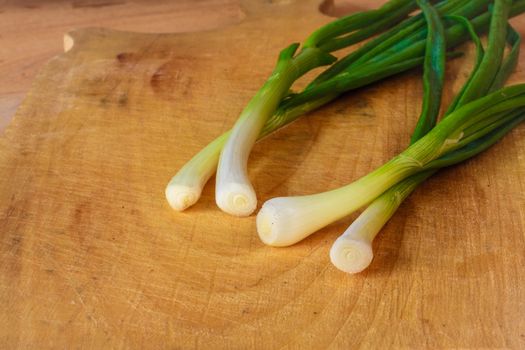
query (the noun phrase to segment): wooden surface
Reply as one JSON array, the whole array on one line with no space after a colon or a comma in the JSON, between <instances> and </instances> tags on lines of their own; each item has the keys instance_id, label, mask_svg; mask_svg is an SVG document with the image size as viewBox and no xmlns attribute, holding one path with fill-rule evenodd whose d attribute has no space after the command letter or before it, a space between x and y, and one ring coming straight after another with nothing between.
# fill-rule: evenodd
<instances>
[{"instance_id":1,"label":"wooden surface","mask_svg":"<svg viewBox=\"0 0 525 350\"><path fill-rule=\"evenodd\" d=\"M235 24L244 19L245 14L236 0L154 0L17 0L0 0L0 131L1 133L14 114L16 109L26 94L39 69L52 57L63 52L62 39L63 34L80 27L103 27L123 30L145 32L176 32L203 31Z\"/></svg>"},{"instance_id":2,"label":"wooden surface","mask_svg":"<svg viewBox=\"0 0 525 350\"><path fill-rule=\"evenodd\" d=\"M205 31L236 24L246 18L246 8L242 7L238 0L102 0L0 0L0 132L2 132L15 113L16 109L26 94L38 70L51 57L62 53L62 43L60 39L66 32L83 27L100 27L139 32L164 33ZM321 11L331 16L339 16L345 13L381 5L383 0L354 0L350 2L343 0L325 0L320 7ZM290 0L260 0L272 3L279 4Z\"/></svg>"},{"instance_id":3,"label":"wooden surface","mask_svg":"<svg viewBox=\"0 0 525 350\"><path fill-rule=\"evenodd\" d=\"M186 213L174 213L162 195L167 181L189 157L233 123L242 108L270 72L279 48L301 39L329 18L318 13L316 0L240 3L242 23L206 32L182 34L136 34L99 29L73 31L74 49L47 62L35 79L30 91L0 141L0 344L5 349L64 348L180 348L227 349L416 348L525 348L525 234L525 126L520 126L489 151L462 165L441 172L418 189L402 206L374 244L376 256L369 270L357 276L344 275L329 264L328 248L356 215L327 228L291 248L264 247L255 234L255 218L240 219L227 216L215 207L212 182L205 190L201 201ZM421 91L420 73L416 70L351 94L293 124L256 145L250 161L250 172L261 201L280 195L313 193L342 185L370 171L404 148L419 111ZM447 73L446 100L458 89L470 66L468 58L454 61ZM523 35L525 24L521 19L514 22ZM521 65L512 82L522 80Z\"/></svg>"}]
</instances>

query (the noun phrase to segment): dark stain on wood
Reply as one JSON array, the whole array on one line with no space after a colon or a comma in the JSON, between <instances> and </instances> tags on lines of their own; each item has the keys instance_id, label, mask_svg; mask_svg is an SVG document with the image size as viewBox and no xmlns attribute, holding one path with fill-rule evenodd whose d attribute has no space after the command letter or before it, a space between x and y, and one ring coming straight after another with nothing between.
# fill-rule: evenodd
<instances>
[{"instance_id":1,"label":"dark stain on wood","mask_svg":"<svg viewBox=\"0 0 525 350\"><path fill-rule=\"evenodd\" d=\"M16 209L15 206L11 205L9 205L9 206L5 211L4 215L3 216L3 221L7 221L10 217L12 217L15 210Z\"/></svg>"},{"instance_id":2,"label":"dark stain on wood","mask_svg":"<svg viewBox=\"0 0 525 350\"><path fill-rule=\"evenodd\" d=\"M118 105L122 107L126 106L128 103L128 99L129 101L128 95L125 93L124 93L120 95L118 99Z\"/></svg>"},{"instance_id":3,"label":"dark stain on wood","mask_svg":"<svg viewBox=\"0 0 525 350\"><path fill-rule=\"evenodd\" d=\"M176 100L181 96L184 97L188 97L191 93L191 89L193 82L191 75L193 61L187 58L177 58L161 65L152 75L150 79L150 84L154 93L163 99L171 101Z\"/></svg>"},{"instance_id":4,"label":"dark stain on wood","mask_svg":"<svg viewBox=\"0 0 525 350\"><path fill-rule=\"evenodd\" d=\"M111 6L122 5L126 3L125 1L94 1L90 0L92 1L76 1L72 3L72 7L75 8L99 8Z\"/></svg>"},{"instance_id":5,"label":"dark stain on wood","mask_svg":"<svg viewBox=\"0 0 525 350\"><path fill-rule=\"evenodd\" d=\"M334 0L324 0L319 6L319 11L324 14L331 17L340 17L349 15L353 13L369 10L373 7L369 5L368 6L366 1L358 1L357 3L348 1L338 1L334 2Z\"/></svg>"},{"instance_id":6,"label":"dark stain on wood","mask_svg":"<svg viewBox=\"0 0 525 350\"><path fill-rule=\"evenodd\" d=\"M6 235L5 238L0 241L0 252L5 255L6 259L3 261L2 265L4 268L3 277L7 278L11 278L15 280L21 278L22 268L22 264L21 264L23 252L24 238L23 234L18 232L11 232ZM3 228L1 224L0 227Z\"/></svg>"},{"instance_id":7,"label":"dark stain on wood","mask_svg":"<svg viewBox=\"0 0 525 350\"><path fill-rule=\"evenodd\" d=\"M169 69L167 69L168 63L161 65L153 74L150 80L150 84L155 92L160 92L162 89L163 85L166 85L166 82L170 82L168 81L173 78L169 72Z\"/></svg>"},{"instance_id":8,"label":"dark stain on wood","mask_svg":"<svg viewBox=\"0 0 525 350\"><path fill-rule=\"evenodd\" d=\"M9 248L10 253L16 256L20 251L23 242L23 238L22 236L15 233L14 236L15 237L12 237L10 241Z\"/></svg>"},{"instance_id":9,"label":"dark stain on wood","mask_svg":"<svg viewBox=\"0 0 525 350\"><path fill-rule=\"evenodd\" d=\"M131 63L133 63L137 61L137 56L135 53L131 52L123 52L116 55L116 57L117 61L122 64Z\"/></svg>"},{"instance_id":10,"label":"dark stain on wood","mask_svg":"<svg viewBox=\"0 0 525 350\"><path fill-rule=\"evenodd\" d=\"M91 208L89 202L82 202L74 209L72 221L70 225L70 232L75 232L79 242L82 245L85 239L83 229L90 221L91 213Z\"/></svg>"}]
</instances>

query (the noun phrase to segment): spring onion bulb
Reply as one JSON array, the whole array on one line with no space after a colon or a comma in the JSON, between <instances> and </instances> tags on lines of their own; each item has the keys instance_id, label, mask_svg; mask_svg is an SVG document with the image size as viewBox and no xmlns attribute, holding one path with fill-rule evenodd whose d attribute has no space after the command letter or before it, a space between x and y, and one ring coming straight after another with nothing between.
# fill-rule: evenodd
<instances>
[{"instance_id":1,"label":"spring onion bulb","mask_svg":"<svg viewBox=\"0 0 525 350\"><path fill-rule=\"evenodd\" d=\"M178 211L182 211L186 209L197 202L201 195L202 189L211 176L215 173L221 149L229 136L229 132L222 135L209 144L190 160L184 166L171 180L166 188L165 193L167 201L172 208Z\"/></svg>"},{"instance_id":2,"label":"spring onion bulb","mask_svg":"<svg viewBox=\"0 0 525 350\"><path fill-rule=\"evenodd\" d=\"M348 273L357 273L362 271L368 267L373 258L372 242L381 229L392 216L406 197L416 188L418 184L431 175L432 171L427 171L413 176L402 182L393 186L370 204L337 240L333 244L330 251L330 261L339 269Z\"/></svg>"},{"instance_id":3,"label":"spring onion bulb","mask_svg":"<svg viewBox=\"0 0 525 350\"><path fill-rule=\"evenodd\" d=\"M407 176L421 168L418 163L410 159L400 156L362 178L344 187L330 191L312 195L302 196L273 198L265 202L257 215L256 224L259 237L265 244L278 247L288 246L296 243L318 230L348 215L371 201L387 189Z\"/></svg>"}]
</instances>

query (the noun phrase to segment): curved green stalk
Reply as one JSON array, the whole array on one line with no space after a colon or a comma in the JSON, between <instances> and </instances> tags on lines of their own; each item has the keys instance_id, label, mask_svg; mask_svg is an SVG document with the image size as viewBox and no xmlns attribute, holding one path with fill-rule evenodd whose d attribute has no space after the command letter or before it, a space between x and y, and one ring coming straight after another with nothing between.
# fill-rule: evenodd
<instances>
[{"instance_id":1,"label":"curved green stalk","mask_svg":"<svg viewBox=\"0 0 525 350\"><path fill-rule=\"evenodd\" d=\"M373 259L372 242L381 229L392 216L403 201L418 185L434 172L426 171L412 176L391 187L373 201L334 243L330 250L330 261L339 269L348 273L357 273L367 268ZM435 126L439 112L443 87L445 67L445 50L444 29L438 13L427 1L418 1L427 22L428 34L423 76L423 87L424 93L422 110L416 127L409 143L413 144Z\"/></svg>"},{"instance_id":2,"label":"curved green stalk","mask_svg":"<svg viewBox=\"0 0 525 350\"><path fill-rule=\"evenodd\" d=\"M517 66L519 57L520 50L521 38L520 34L509 24L507 27L507 41L511 46L511 50L507 57L503 62L496 75L489 90L491 92L495 91L503 86Z\"/></svg>"},{"instance_id":3,"label":"curved green stalk","mask_svg":"<svg viewBox=\"0 0 525 350\"><path fill-rule=\"evenodd\" d=\"M256 208L257 202L256 195L247 174L247 164L249 155L253 146L265 123L275 112L280 102L288 92L292 84L300 77L314 68L332 63L336 58L317 48L304 48L298 55L294 56L299 44L294 44L282 51L274 71L263 86L251 100L241 114L233 127L229 136L221 152L217 169L216 184L216 202L220 209L232 215L243 216L249 215Z\"/></svg>"},{"instance_id":4,"label":"curved green stalk","mask_svg":"<svg viewBox=\"0 0 525 350\"><path fill-rule=\"evenodd\" d=\"M390 0L378 9L356 13L338 19L325 25L312 33L304 42L304 47L321 47L323 44L340 36L357 30L369 27L370 24L382 19L400 8L403 8L408 5L410 7L415 8L415 0ZM411 10L407 10L407 15Z\"/></svg>"},{"instance_id":5,"label":"curved green stalk","mask_svg":"<svg viewBox=\"0 0 525 350\"><path fill-rule=\"evenodd\" d=\"M489 35L489 41L484 58L472 79L469 83L470 86L487 86L486 90L477 88L468 89L462 94L458 103L463 105L463 101L471 101L484 95L485 91L488 91L493 82L502 63L507 34L507 20L510 10L512 4L512 0L500 0L495 2L494 12L491 21Z\"/></svg>"},{"instance_id":6,"label":"curved green stalk","mask_svg":"<svg viewBox=\"0 0 525 350\"><path fill-rule=\"evenodd\" d=\"M361 61L365 62L389 48L396 43L406 38L413 33L424 28L425 22L423 14L420 13L404 21L397 26L373 39L366 43L361 47L340 59L317 77L308 85L306 89L310 88L334 77L351 67L355 68ZM453 0L451 1L442 1L436 7L440 13L444 14L448 13L459 5L461 5L463 0Z\"/></svg>"},{"instance_id":7,"label":"curved green stalk","mask_svg":"<svg viewBox=\"0 0 525 350\"><path fill-rule=\"evenodd\" d=\"M389 28L406 18L408 14L414 10L415 6L415 1L409 1L404 5L396 9L394 9L386 15L373 20L360 30L344 36L333 38L323 43L319 43L319 48L328 52L332 52L344 48L362 41L385 29Z\"/></svg>"},{"instance_id":8,"label":"curved green stalk","mask_svg":"<svg viewBox=\"0 0 525 350\"><path fill-rule=\"evenodd\" d=\"M446 112L445 115L448 115L458 107L461 98L464 94L466 90L471 88L473 78L478 70L483 59L484 55L484 49L480 39L471 23L466 18L459 16L449 16L449 18L460 23L466 28L470 35L472 41L474 42L476 50L476 62L472 71L467 80L464 84L459 92L454 98Z\"/></svg>"},{"instance_id":9,"label":"curved green stalk","mask_svg":"<svg viewBox=\"0 0 525 350\"><path fill-rule=\"evenodd\" d=\"M438 14L427 1L421 0L417 2L421 7L425 15L426 20L428 24L428 34L426 42L426 53L425 57L423 78L424 92L422 111L414 132L411 138L411 143L415 142L433 128L437 120L439 114L445 71L445 53L446 47L445 40L444 29Z\"/></svg>"}]
</instances>

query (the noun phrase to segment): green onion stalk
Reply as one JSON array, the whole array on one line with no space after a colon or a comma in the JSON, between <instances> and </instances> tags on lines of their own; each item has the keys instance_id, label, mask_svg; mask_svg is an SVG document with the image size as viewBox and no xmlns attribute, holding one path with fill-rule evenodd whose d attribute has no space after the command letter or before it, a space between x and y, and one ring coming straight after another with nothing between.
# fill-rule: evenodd
<instances>
[{"instance_id":1,"label":"green onion stalk","mask_svg":"<svg viewBox=\"0 0 525 350\"><path fill-rule=\"evenodd\" d=\"M369 265L373 258L372 241L400 204L401 198L405 198L416 187L415 183L427 175L427 171L410 177L414 181L405 180L392 187L372 202L368 207L335 242L330 251L330 259L337 268L349 273L356 273L361 271ZM418 1L427 22L427 36L423 76L423 88L424 92L422 110L414 132L411 138L411 145L434 127L439 113L444 82L446 57L446 47L443 23L437 10L426 1Z\"/></svg>"},{"instance_id":2,"label":"green onion stalk","mask_svg":"<svg viewBox=\"0 0 525 350\"><path fill-rule=\"evenodd\" d=\"M521 107L509 113L498 114L494 117L475 127L479 129L495 127L486 135L476 140L475 132L469 139L474 141L470 142L468 137L461 142L469 145L440 159L439 164L434 163L434 169L427 170L410 177L393 186L373 201L334 243L330 251L330 259L335 266L344 272L353 273L360 272L368 267L373 258L372 242L383 227L393 215L403 201L423 182L441 167L456 164L475 155L489 147L496 142L515 126L522 121L525 114ZM519 34L506 24L506 17L509 3L499 2L494 12L489 35L489 43L486 55L479 39L468 21L464 17L450 16L446 18L463 23L469 31L476 46L477 60L473 71L470 76L445 113L445 117L464 104L488 93L502 86L515 68L519 54L520 39ZM425 106L411 139L411 143L415 142L425 134L424 130L432 127L436 122L425 117ZM439 105L440 100L429 93L428 83L433 80L426 77L425 82L425 93L423 106L430 104ZM505 35L512 48L507 58L503 62ZM439 71L425 65L425 73ZM442 85L434 84L435 90L442 91ZM494 127L494 122L498 122L502 126ZM437 55L427 56L429 60Z\"/></svg>"},{"instance_id":3,"label":"green onion stalk","mask_svg":"<svg viewBox=\"0 0 525 350\"><path fill-rule=\"evenodd\" d=\"M423 16L419 14L402 22L392 29L366 43L360 48L341 59L314 80L302 93L289 95L283 98L275 112L266 121L257 137L259 139L292 122L301 116L320 107L333 100L343 93L372 83L423 64L426 38L415 38L417 33L426 33ZM184 210L197 202L206 183L215 173L221 152L231 133L231 129L210 143L185 164L171 180L166 189L166 196L171 207L178 211ZM477 31L483 31L488 25L489 19L487 7L488 1L475 1L466 3L462 1L441 1L435 7L441 15L459 14L471 19ZM466 40L469 34L460 24L447 26L445 33L448 47L452 47ZM373 59L395 45L398 52L407 54L394 56L394 59L387 57L379 61ZM326 46L337 41L346 35L326 40L326 35L317 34L317 38L323 38L320 42L328 49L338 49L340 45ZM520 0L513 4L511 15L517 15L525 10L525 0ZM365 24L362 28L347 36L366 30ZM452 57L457 55L451 52ZM470 5L475 2L476 6Z\"/></svg>"},{"instance_id":4,"label":"green onion stalk","mask_svg":"<svg viewBox=\"0 0 525 350\"><path fill-rule=\"evenodd\" d=\"M252 213L257 205L256 195L252 185L247 176L247 163L250 152L267 119L274 113L282 99L289 90L293 82L306 73L314 68L332 63L336 58L315 47L305 47L298 55L293 57L300 44L294 44L281 52L276 68L264 85L252 99L242 113L229 134L220 155L216 179L216 202L220 209L230 214L238 216L246 216Z\"/></svg>"}]
</instances>

